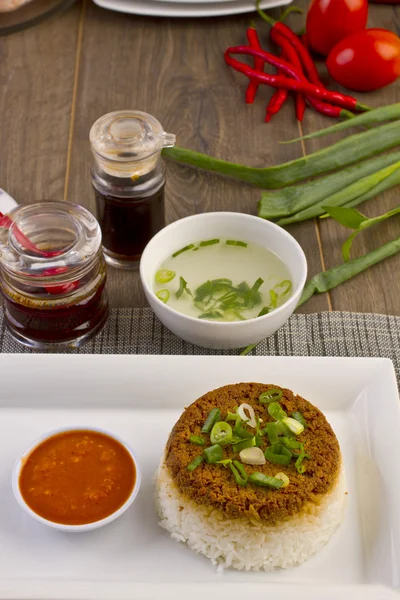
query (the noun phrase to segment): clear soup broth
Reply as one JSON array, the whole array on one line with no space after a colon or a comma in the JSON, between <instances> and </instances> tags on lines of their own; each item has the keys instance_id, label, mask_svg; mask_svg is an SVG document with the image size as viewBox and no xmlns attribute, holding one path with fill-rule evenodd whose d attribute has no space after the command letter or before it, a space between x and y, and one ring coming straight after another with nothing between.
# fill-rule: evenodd
<instances>
[{"instance_id":1,"label":"clear soup broth","mask_svg":"<svg viewBox=\"0 0 400 600\"><path fill-rule=\"evenodd\" d=\"M194 242L178 250L161 264L153 279L153 289L158 298L180 313L196 318L227 322L252 319L264 315L285 303L292 294L291 274L281 259L274 253L259 245L239 240L231 240L223 238Z\"/></svg>"}]
</instances>

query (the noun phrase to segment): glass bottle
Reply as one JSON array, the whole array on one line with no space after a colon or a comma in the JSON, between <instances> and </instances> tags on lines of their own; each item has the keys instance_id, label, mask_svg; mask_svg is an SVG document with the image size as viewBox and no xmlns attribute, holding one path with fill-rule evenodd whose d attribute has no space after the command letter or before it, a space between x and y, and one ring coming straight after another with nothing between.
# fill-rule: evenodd
<instances>
[{"instance_id":1,"label":"glass bottle","mask_svg":"<svg viewBox=\"0 0 400 600\"><path fill-rule=\"evenodd\" d=\"M0 286L4 301L5 321L12 335L20 342L32 348L49 349L60 346L75 347L80 346L98 332L106 322L108 314L108 300L105 288L106 278L106 266L101 247L101 230L96 220L85 208L66 202L49 201L41 203L17 207L0 221Z\"/></svg>"},{"instance_id":2,"label":"glass bottle","mask_svg":"<svg viewBox=\"0 0 400 600\"><path fill-rule=\"evenodd\" d=\"M165 225L164 202L165 167L161 157L161 148L173 146L175 142L175 136L164 132L160 123L152 116L143 111L116 111L105 115L95 122L90 131L90 141L94 159L92 178L96 199L97 216L102 230L104 254L107 262L112 266L129 269L137 268L142 253L149 240Z\"/></svg>"}]
</instances>

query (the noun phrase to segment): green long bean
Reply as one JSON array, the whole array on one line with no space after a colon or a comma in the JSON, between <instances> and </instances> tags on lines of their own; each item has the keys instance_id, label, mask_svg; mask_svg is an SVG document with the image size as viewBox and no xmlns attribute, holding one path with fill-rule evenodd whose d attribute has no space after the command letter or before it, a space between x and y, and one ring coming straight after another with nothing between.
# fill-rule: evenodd
<instances>
[{"instance_id":1,"label":"green long bean","mask_svg":"<svg viewBox=\"0 0 400 600\"><path fill-rule=\"evenodd\" d=\"M301 297L298 303L297 308L308 301L313 295L326 292L336 287L374 265L400 252L400 237L395 239L362 256L318 274L308 281L304 289ZM246 347L240 354L243 356L248 355L258 344L253 344Z\"/></svg>"},{"instance_id":2,"label":"green long bean","mask_svg":"<svg viewBox=\"0 0 400 600\"><path fill-rule=\"evenodd\" d=\"M278 188L298 182L310 177L345 167L376 155L400 144L400 121L396 121L349 136L330 146L311 154L277 166L262 168L253 168L214 158L207 155L178 147L167 148L163 150L163 155L172 160L232 177L266 189Z\"/></svg>"},{"instance_id":3,"label":"green long bean","mask_svg":"<svg viewBox=\"0 0 400 600\"><path fill-rule=\"evenodd\" d=\"M400 119L400 103L399 103L370 110L356 116L351 119L340 122L318 131L287 141L281 142L279 143L286 144L293 143L298 141L311 139L328 135L332 133L336 133L357 126L366 126Z\"/></svg>"},{"instance_id":4,"label":"green long bean","mask_svg":"<svg viewBox=\"0 0 400 600\"><path fill-rule=\"evenodd\" d=\"M316 293L323 293L332 289L355 276L370 267L400 251L400 236L363 256L353 259L341 265L320 273L315 276L306 284L299 302L298 307L305 303Z\"/></svg>"},{"instance_id":5,"label":"green long bean","mask_svg":"<svg viewBox=\"0 0 400 600\"><path fill-rule=\"evenodd\" d=\"M382 190L382 185L386 180L386 190L390 186L400 184L400 161L399 161L377 172L367 176L355 182L346 188L293 215L278 220L277 224L283 226L307 220L325 214L324 206L350 206L350 201L352 206L356 205L367 199L376 195Z\"/></svg>"},{"instance_id":6,"label":"green long bean","mask_svg":"<svg viewBox=\"0 0 400 600\"><path fill-rule=\"evenodd\" d=\"M301 185L289 186L280 190L264 192L258 204L258 216L264 218L273 220L292 215L313 205L322 200L329 205L329 197L364 177L400 160L400 151L373 158L326 176Z\"/></svg>"}]
</instances>

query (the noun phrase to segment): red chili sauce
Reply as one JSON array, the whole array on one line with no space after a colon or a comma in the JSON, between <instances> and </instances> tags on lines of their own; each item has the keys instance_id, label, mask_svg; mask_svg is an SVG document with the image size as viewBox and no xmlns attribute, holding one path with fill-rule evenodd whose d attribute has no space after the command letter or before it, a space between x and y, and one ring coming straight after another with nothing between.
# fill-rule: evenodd
<instances>
[{"instance_id":1,"label":"red chili sauce","mask_svg":"<svg viewBox=\"0 0 400 600\"><path fill-rule=\"evenodd\" d=\"M115 439L98 432L87 430L77 430L54 435L41 443L26 457L20 473L19 486L21 494L25 502L38 515L52 522L69 525L79 525L91 523L108 517L120 508L127 500L131 494L136 480L136 471L133 459L125 447Z\"/></svg>"}]
</instances>

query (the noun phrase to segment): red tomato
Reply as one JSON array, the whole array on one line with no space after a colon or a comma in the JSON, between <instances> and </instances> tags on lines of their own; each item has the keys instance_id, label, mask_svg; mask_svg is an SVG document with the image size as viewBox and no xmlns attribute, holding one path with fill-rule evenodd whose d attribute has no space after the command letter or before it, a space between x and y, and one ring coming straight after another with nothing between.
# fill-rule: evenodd
<instances>
[{"instance_id":1,"label":"red tomato","mask_svg":"<svg viewBox=\"0 0 400 600\"><path fill-rule=\"evenodd\" d=\"M392 32L381 29L369 29L354 34L343 40L336 45L329 55L326 64L331 77L340 84L349 89L363 92L377 90L395 81L400 74L400 38Z\"/></svg>"},{"instance_id":2,"label":"red tomato","mask_svg":"<svg viewBox=\"0 0 400 600\"><path fill-rule=\"evenodd\" d=\"M357 31L365 29L368 15L368 0L312 0L307 14L306 31L307 38L310 46L314 51L326 57L333 47L342 39Z\"/></svg>"}]
</instances>

